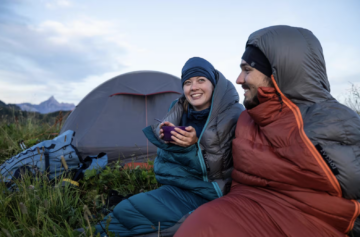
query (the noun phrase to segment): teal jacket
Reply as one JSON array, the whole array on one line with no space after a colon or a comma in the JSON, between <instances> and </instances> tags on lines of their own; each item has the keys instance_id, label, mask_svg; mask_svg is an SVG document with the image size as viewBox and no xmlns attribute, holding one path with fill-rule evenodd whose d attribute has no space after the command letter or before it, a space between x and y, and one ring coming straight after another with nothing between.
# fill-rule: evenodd
<instances>
[{"instance_id":1,"label":"teal jacket","mask_svg":"<svg viewBox=\"0 0 360 237\"><path fill-rule=\"evenodd\" d=\"M155 172L157 181L162 184L174 185L183 189L189 190L209 200L212 200L222 195L216 192L216 190L211 182L204 182L203 177L202 168L200 162L198 148L196 144L186 148L171 144L166 144L158 140L152 131L151 126L143 130L149 141L158 147L157 156L154 163L154 172Z\"/></svg>"},{"instance_id":2,"label":"teal jacket","mask_svg":"<svg viewBox=\"0 0 360 237\"><path fill-rule=\"evenodd\" d=\"M222 196L230 189L232 165L231 142L234 137L235 128L237 120L244 107L239 103L239 96L233 84L224 77L218 70L216 74L217 79L217 83L213 93L211 108L209 116L197 143L191 146L186 148L171 144L166 144L163 140L159 138L159 122L142 130L151 143L158 147L157 156L154 163L154 169L157 181L162 184L172 185L192 192L208 200L212 200ZM173 103L168 113L162 121L168 121L176 125L180 125L181 119L183 112L183 99L181 98Z\"/></svg>"}]
</instances>

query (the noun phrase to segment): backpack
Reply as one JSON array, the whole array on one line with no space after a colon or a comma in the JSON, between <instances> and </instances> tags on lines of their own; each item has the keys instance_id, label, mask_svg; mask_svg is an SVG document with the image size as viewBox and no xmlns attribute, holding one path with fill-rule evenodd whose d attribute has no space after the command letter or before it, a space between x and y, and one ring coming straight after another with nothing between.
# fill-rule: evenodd
<instances>
[{"instance_id":1,"label":"backpack","mask_svg":"<svg viewBox=\"0 0 360 237\"><path fill-rule=\"evenodd\" d=\"M47 140L39 143L29 148L7 160L0 166L1 179L10 190L14 185L14 180L21 178L24 174L26 172L33 176L38 176L41 174L45 174L50 181L66 173L70 174L71 179L63 179L63 181L68 182L76 186L80 185L76 182L82 178L86 170L91 169L95 169L99 172L108 164L108 157L104 152L96 156L89 156L84 159L80 156L75 147L71 143L75 135L75 131L68 130L52 140Z\"/></svg>"}]
</instances>

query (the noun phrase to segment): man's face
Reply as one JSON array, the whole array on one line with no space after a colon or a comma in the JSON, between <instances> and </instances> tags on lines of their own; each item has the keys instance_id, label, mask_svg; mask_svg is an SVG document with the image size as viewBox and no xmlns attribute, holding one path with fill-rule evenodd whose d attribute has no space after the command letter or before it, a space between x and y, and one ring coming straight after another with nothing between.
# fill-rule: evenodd
<instances>
[{"instance_id":1,"label":"man's face","mask_svg":"<svg viewBox=\"0 0 360 237\"><path fill-rule=\"evenodd\" d=\"M236 81L237 84L241 84L245 92L244 94L245 98L243 103L246 109L251 109L255 107L259 104L259 101L257 95L257 91L259 87L271 87L271 83L269 78L262 73L256 69L252 67L244 60L242 60L241 65L241 70L242 70Z\"/></svg>"}]
</instances>

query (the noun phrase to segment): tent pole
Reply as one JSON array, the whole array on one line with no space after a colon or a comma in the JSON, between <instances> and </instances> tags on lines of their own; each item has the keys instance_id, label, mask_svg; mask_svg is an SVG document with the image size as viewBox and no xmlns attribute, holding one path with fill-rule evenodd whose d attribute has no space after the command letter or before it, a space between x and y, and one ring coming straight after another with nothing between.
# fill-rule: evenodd
<instances>
[{"instance_id":1,"label":"tent pole","mask_svg":"<svg viewBox=\"0 0 360 237\"><path fill-rule=\"evenodd\" d=\"M146 128L148 126L147 111L147 95L145 95L145 101L146 115ZM148 138L147 141L147 159L149 159L148 154Z\"/></svg>"}]
</instances>

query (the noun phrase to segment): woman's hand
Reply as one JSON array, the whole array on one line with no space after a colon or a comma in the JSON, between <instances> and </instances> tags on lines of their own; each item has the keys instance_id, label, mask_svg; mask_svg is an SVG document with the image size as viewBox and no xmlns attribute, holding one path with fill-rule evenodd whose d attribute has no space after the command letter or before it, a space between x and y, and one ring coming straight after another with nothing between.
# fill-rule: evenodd
<instances>
[{"instance_id":1,"label":"woman's hand","mask_svg":"<svg viewBox=\"0 0 360 237\"><path fill-rule=\"evenodd\" d=\"M173 141L169 142L171 143L180 146L184 147L188 147L196 143L197 143L198 139L196 135L196 130L191 126L189 126L185 128L187 130L185 131L179 128L175 128L175 131L171 131L172 136L171 137Z\"/></svg>"},{"instance_id":2,"label":"woman's hand","mask_svg":"<svg viewBox=\"0 0 360 237\"><path fill-rule=\"evenodd\" d=\"M170 126L175 127L175 125L167 121L162 123L159 125L160 130L159 133L160 140L161 139L162 139L164 135L162 127L165 126ZM165 141L165 143L169 143L167 142Z\"/></svg>"}]
</instances>

